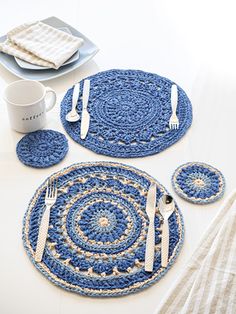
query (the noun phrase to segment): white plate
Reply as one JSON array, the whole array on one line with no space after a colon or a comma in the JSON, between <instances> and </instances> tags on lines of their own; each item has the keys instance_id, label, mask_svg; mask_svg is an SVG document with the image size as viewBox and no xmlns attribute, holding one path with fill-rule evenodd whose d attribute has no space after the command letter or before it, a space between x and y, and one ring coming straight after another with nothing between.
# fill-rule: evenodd
<instances>
[{"instance_id":1,"label":"white plate","mask_svg":"<svg viewBox=\"0 0 236 314\"><path fill-rule=\"evenodd\" d=\"M84 44L80 48L80 56L78 60L72 63L59 68L58 70L52 69L47 69L39 71L38 70L26 69L21 68L16 62L13 56L0 52L0 64L12 73L17 76L23 79L26 79L42 81L53 79L68 73L78 68L85 63L95 56L98 51L98 49L94 43L92 42L85 36L70 25L55 17L50 17L41 21L53 27L58 28L64 28L64 27L68 28L73 35L84 39ZM4 42L6 39L6 35L1 37L0 38L0 42Z\"/></svg>"},{"instance_id":2,"label":"white plate","mask_svg":"<svg viewBox=\"0 0 236 314\"><path fill-rule=\"evenodd\" d=\"M42 66L30 63L19 58L15 57L14 58L15 60L20 67L26 69L36 70L40 70L51 69L48 67ZM74 62L79 59L79 50L73 54L67 61L62 64L62 66L67 65L73 62ZM65 32L69 34L71 34L71 33L70 29L66 27L61 27L63 28L57 28L60 30Z\"/></svg>"}]
</instances>

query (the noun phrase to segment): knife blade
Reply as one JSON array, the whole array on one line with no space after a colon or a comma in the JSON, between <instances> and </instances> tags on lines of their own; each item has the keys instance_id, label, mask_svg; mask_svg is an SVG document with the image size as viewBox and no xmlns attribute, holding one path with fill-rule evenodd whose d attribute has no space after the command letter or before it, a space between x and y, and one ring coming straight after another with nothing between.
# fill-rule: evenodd
<instances>
[{"instance_id":1,"label":"knife blade","mask_svg":"<svg viewBox=\"0 0 236 314\"><path fill-rule=\"evenodd\" d=\"M156 207L156 184L152 182L149 188L147 196L146 207L146 212L148 216L149 220L149 224L148 229L146 244L145 257L145 271L150 272L154 271L153 270L154 257L155 245L155 233L154 222Z\"/></svg>"},{"instance_id":2,"label":"knife blade","mask_svg":"<svg viewBox=\"0 0 236 314\"><path fill-rule=\"evenodd\" d=\"M89 127L90 119L90 115L87 109L88 102L89 98L90 86L90 80L85 79L87 80L84 81L83 90L83 95L82 102L83 106L81 120L81 139L85 139L87 135Z\"/></svg>"}]
</instances>

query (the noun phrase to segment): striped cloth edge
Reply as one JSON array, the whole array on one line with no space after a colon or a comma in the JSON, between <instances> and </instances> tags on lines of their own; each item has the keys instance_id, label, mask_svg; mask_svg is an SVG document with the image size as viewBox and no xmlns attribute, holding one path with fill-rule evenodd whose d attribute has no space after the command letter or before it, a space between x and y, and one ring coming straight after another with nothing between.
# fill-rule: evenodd
<instances>
[{"instance_id":1,"label":"striped cloth edge","mask_svg":"<svg viewBox=\"0 0 236 314\"><path fill-rule=\"evenodd\" d=\"M155 313L158 314L204 314L223 313L230 314L236 313L236 221L236 189L227 200L206 232L192 256L185 269L179 277Z\"/></svg>"}]
</instances>

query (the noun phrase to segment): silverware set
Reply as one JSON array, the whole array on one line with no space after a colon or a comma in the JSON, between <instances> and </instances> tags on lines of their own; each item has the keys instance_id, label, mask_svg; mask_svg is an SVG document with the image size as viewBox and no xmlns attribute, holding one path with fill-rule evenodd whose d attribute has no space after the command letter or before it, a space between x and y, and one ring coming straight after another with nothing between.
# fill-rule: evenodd
<instances>
[{"instance_id":1,"label":"silverware set","mask_svg":"<svg viewBox=\"0 0 236 314\"><path fill-rule=\"evenodd\" d=\"M170 216L171 216L175 209L175 204L173 198L169 195L164 194L160 199L156 209L156 183L151 183L148 191L146 205L146 211L149 221L148 231L147 235L145 255L145 271L152 272L153 268L155 252L155 215L157 208L163 219L162 229L161 244L161 266L165 268L168 264L169 248L169 225L168 220Z\"/></svg>"},{"instance_id":2,"label":"silverware set","mask_svg":"<svg viewBox=\"0 0 236 314\"><path fill-rule=\"evenodd\" d=\"M89 129L90 119L90 115L87 109L89 97L90 89L90 80L86 79L84 82L83 89L82 104L81 125L80 136L83 141L86 137ZM172 112L171 116L169 120L169 126L170 130L178 129L179 127L179 120L177 115L178 95L178 89L177 85L173 84L171 87L171 106ZM76 107L78 102L80 91L80 83L76 83L74 87L72 99L72 104L71 111L67 113L66 118L67 121L72 123L80 120L80 116L77 111Z\"/></svg>"},{"instance_id":3,"label":"silverware set","mask_svg":"<svg viewBox=\"0 0 236 314\"><path fill-rule=\"evenodd\" d=\"M169 225L168 220L170 216L171 216L175 209L175 204L173 198L169 195L164 194L159 201L158 206L156 206L156 185L153 181L150 185L147 196L146 205L146 211L149 221L146 244L145 259L145 271L149 272L153 272L153 268L155 253L155 216L157 207L163 219L162 229L161 252L161 263L162 267L166 268L168 263L169 247ZM47 186L45 196L45 207L40 224L36 248L35 257L35 262L41 262L45 248L46 241L47 237L50 218L50 212L52 208L56 202L57 198L57 180L53 179L48 179Z\"/></svg>"},{"instance_id":4,"label":"silverware set","mask_svg":"<svg viewBox=\"0 0 236 314\"><path fill-rule=\"evenodd\" d=\"M83 87L82 104L81 123L80 136L83 141L86 137L89 129L90 119L90 115L87 109L89 99L90 89L90 80L86 79L84 82ZM77 111L76 107L78 102L80 91L80 83L76 83L74 87L72 99L72 106L71 110L66 116L66 120L71 123L76 122L80 120L80 116Z\"/></svg>"}]
</instances>

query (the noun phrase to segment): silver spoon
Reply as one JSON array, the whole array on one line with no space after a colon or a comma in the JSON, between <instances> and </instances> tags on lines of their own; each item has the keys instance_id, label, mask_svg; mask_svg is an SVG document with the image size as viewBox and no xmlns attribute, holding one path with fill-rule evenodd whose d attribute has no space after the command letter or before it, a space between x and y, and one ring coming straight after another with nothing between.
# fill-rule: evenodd
<instances>
[{"instance_id":1,"label":"silver spoon","mask_svg":"<svg viewBox=\"0 0 236 314\"><path fill-rule=\"evenodd\" d=\"M162 233L161 252L161 263L162 267L167 267L169 254L169 225L168 220L172 213L174 212L175 208L175 204L173 198L169 195L164 194L161 198L159 202L159 210L164 220L162 228Z\"/></svg>"},{"instance_id":2,"label":"silver spoon","mask_svg":"<svg viewBox=\"0 0 236 314\"><path fill-rule=\"evenodd\" d=\"M77 112L76 108L78 100L78 98L80 91L80 83L76 83L74 87L72 99L72 106L71 110L66 116L66 120L69 122L77 122L80 118L79 114Z\"/></svg>"}]
</instances>

